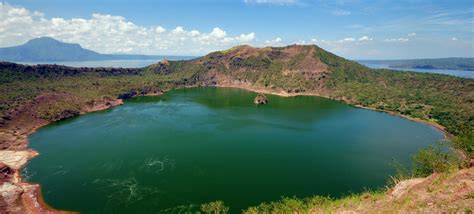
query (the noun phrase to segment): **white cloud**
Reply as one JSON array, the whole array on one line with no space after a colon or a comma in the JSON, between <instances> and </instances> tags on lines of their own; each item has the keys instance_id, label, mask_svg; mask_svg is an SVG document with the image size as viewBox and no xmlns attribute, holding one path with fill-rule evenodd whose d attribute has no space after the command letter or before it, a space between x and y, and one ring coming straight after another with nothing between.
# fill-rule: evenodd
<instances>
[{"instance_id":1,"label":"white cloud","mask_svg":"<svg viewBox=\"0 0 474 214\"><path fill-rule=\"evenodd\" d=\"M363 36L359 38L358 41L372 41L373 39L367 36Z\"/></svg>"},{"instance_id":2,"label":"white cloud","mask_svg":"<svg viewBox=\"0 0 474 214\"><path fill-rule=\"evenodd\" d=\"M310 40L313 43L318 44L341 45L342 45L350 43L359 44L366 43L367 41L371 41L374 39L367 36L363 36L357 39L352 37L348 37L343 39L337 40L319 40L314 38Z\"/></svg>"},{"instance_id":3,"label":"white cloud","mask_svg":"<svg viewBox=\"0 0 474 214\"><path fill-rule=\"evenodd\" d=\"M355 39L350 37L349 38L345 38L341 40L338 41L340 42L351 42L355 41Z\"/></svg>"},{"instance_id":4,"label":"white cloud","mask_svg":"<svg viewBox=\"0 0 474 214\"><path fill-rule=\"evenodd\" d=\"M255 33L251 32L253 33L246 34L242 34L236 38L238 40L242 42L250 42L254 40L255 40L256 36L255 37Z\"/></svg>"},{"instance_id":5,"label":"white cloud","mask_svg":"<svg viewBox=\"0 0 474 214\"><path fill-rule=\"evenodd\" d=\"M180 26L177 27L171 31L171 33L177 35L184 34L185 32L184 28Z\"/></svg>"},{"instance_id":6,"label":"white cloud","mask_svg":"<svg viewBox=\"0 0 474 214\"><path fill-rule=\"evenodd\" d=\"M247 44L256 42L256 34L253 32L237 35L228 35L226 31L218 27L213 28L210 32L207 33L196 30L186 30L183 26L178 26L171 30L167 30L161 26L152 26L148 27L136 25L136 24L127 20L123 17L104 14L92 14L90 18L73 18L69 19L59 18L47 18L44 14L34 11L30 11L20 6L16 6L0 3L2 10L2 20L0 23L0 47L12 46L22 44L31 39L43 36L49 36L65 42L78 43L83 47L103 53L128 53L151 54L205 54L211 51L225 49L237 45L245 43Z\"/></svg>"},{"instance_id":7,"label":"white cloud","mask_svg":"<svg viewBox=\"0 0 474 214\"><path fill-rule=\"evenodd\" d=\"M333 15L340 16L344 16L351 15L351 12L349 11L344 10L340 9L336 9L338 10L335 10L331 12Z\"/></svg>"},{"instance_id":8,"label":"white cloud","mask_svg":"<svg viewBox=\"0 0 474 214\"><path fill-rule=\"evenodd\" d=\"M407 42L410 40L407 38L388 38L390 39L386 39L383 41L388 42Z\"/></svg>"},{"instance_id":9,"label":"white cloud","mask_svg":"<svg viewBox=\"0 0 474 214\"><path fill-rule=\"evenodd\" d=\"M455 37L451 38L452 41L456 41L459 40Z\"/></svg>"},{"instance_id":10,"label":"white cloud","mask_svg":"<svg viewBox=\"0 0 474 214\"><path fill-rule=\"evenodd\" d=\"M295 42L295 44L300 45L307 45L308 43L304 40L299 40Z\"/></svg>"},{"instance_id":11,"label":"white cloud","mask_svg":"<svg viewBox=\"0 0 474 214\"><path fill-rule=\"evenodd\" d=\"M159 26L155 28L155 32L158 33L162 33L166 32L166 29L160 26Z\"/></svg>"},{"instance_id":12,"label":"white cloud","mask_svg":"<svg viewBox=\"0 0 474 214\"><path fill-rule=\"evenodd\" d=\"M299 0L244 0L244 3L253 4L265 4L282 5L287 5L298 4L299 2Z\"/></svg>"},{"instance_id":13,"label":"white cloud","mask_svg":"<svg viewBox=\"0 0 474 214\"><path fill-rule=\"evenodd\" d=\"M195 37L201 35L201 33L200 32L196 30L193 30L189 32L189 34L191 37Z\"/></svg>"},{"instance_id":14,"label":"white cloud","mask_svg":"<svg viewBox=\"0 0 474 214\"><path fill-rule=\"evenodd\" d=\"M282 39L279 37L276 38L271 40L266 40L265 43L267 46L281 46L285 43L283 43L283 39Z\"/></svg>"},{"instance_id":15,"label":"white cloud","mask_svg":"<svg viewBox=\"0 0 474 214\"><path fill-rule=\"evenodd\" d=\"M217 38L225 38L227 35L227 33L221 29L217 27L215 27L209 35L209 36Z\"/></svg>"},{"instance_id":16,"label":"white cloud","mask_svg":"<svg viewBox=\"0 0 474 214\"><path fill-rule=\"evenodd\" d=\"M417 34L414 32L410 33L406 36L411 37L415 37Z\"/></svg>"}]
</instances>

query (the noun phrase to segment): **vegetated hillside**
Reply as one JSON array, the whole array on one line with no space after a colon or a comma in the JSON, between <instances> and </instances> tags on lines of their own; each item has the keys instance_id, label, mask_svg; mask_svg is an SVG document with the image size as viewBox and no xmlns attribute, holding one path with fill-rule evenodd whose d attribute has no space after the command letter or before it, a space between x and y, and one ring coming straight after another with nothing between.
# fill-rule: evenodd
<instances>
[{"instance_id":1,"label":"vegetated hillside","mask_svg":"<svg viewBox=\"0 0 474 214\"><path fill-rule=\"evenodd\" d=\"M439 58L437 59L413 59L391 60L359 60L364 63L381 64L385 64L393 68L403 68L436 69L442 69L461 70L474 71L474 58Z\"/></svg>"},{"instance_id":2,"label":"vegetated hillside","mask_svg":"<svg viewBox=\"0 0 474 214\"><path fill-rule=\"evenodd\" d=\"M449 132L459 137L459 144L472 158L474 147L473 143L474 107L474 80L443 75L370 69L355 62L344 59L315 46L292 45L292 46L273 48L255 48L248 46L240 46L223 51L218 51L193 60L169 61L165 60L142 69L101 69L73 68L61 66L22 66L6 63L0 64L0 104L1 116L5 117L3 124L12 118L8 111L18 108L39 95L47 93L66 93L80 101L76 105L103 98L126 98L136 95L159 91L177 87L190 86L227 86L289 94L306 94L326 96L356 105L395 112L413 117L436 122L446 127ZM58 104L53 112L61 112L63 106Z\"/></svg>"},{"instance_id":3,"label":"vegetated hillside","mask_svg":"<svg viewBox=\"0 0 474 214\"><path fill-rule=\"evenodd\" d=\"M158 74L181 76L186 84L233 86L264 89L289 93L301 93L316 94L346 101L351 104L400 113L409 116L439 123L447 128L447 131L457 136L463 136L461 146L473 158L474 144L473 136L474 118L474 80L435 74L428 74L409 72L395 72L388 70L381 70L370 69L355 62L339 57L316 46L304 46L295 45L282 48L253 48L249 46L241 46L224 51L215 52L203 57L189 61L167 61L148 67Z\"/></svg>"},{"instance_id":4,"label":"vegetated hillside","mask_svg":"<svg viewBox=\"0 0 474 214\"><path fill-rule=\"evenodd\" d=\"M23 62L36 62L69 61L78 61L101 60L120 60L127 59L125 60L138 59L154 59L161 58L164 56L141 55L113 54L102 54L83 48L78 44L62 42L50 37L42 37L40 38L33 39L22 45L13 47L0 48L0 61Z\"/></svg>"}]
</instances>

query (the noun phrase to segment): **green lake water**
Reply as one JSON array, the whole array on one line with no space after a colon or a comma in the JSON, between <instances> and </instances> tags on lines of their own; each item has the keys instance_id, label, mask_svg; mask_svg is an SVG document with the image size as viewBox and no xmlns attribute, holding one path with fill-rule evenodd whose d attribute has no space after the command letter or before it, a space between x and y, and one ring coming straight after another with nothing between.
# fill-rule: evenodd
<instances>
[{"instance_id":1,"label":"green lake water","mask_svg":"<svg viewBox=\"0 0 474 214\"><path fill-rule=\"evenodd\" d=\"M277 200L282 196L305 197L315 195L329 195L335 197L383 187L394 170L392 164L394 159L409 166L411 156L418 150L434 144L443 138L443 134L430 126L383 113L352 107L342 103L323 98L302 96L287 98L269 95L269 105L257 106L252 103L256 93L235 89L213 88L175 89L159 97L139 97L128 101L123 105L109 110L93 113L52 124L40 129L29 138L31 148L39 151L40 155L29 162L23 173L28 181L40 184L46 202L54 208L89 213L143 213L176 212L210 201L223 200L232 213L239 213L241 209L267 201Z\"/></svg>"}]
</instances>

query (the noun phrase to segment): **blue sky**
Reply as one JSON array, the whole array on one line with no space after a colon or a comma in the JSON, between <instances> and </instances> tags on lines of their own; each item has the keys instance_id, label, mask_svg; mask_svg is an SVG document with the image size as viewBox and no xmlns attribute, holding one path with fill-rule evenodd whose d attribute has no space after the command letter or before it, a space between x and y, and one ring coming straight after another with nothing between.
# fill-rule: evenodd
<instances>
[{"instance_id":1,"label":"blue sky","mask_svg":"<svg viewBox=\"0 0 474 214\"><path fill-rule=\"evenodd\" d=\"M190 55L201 55L214 50L225 49L238 44L248 44L256 46L281 46L289 44L316 44L341 56L353 59L390 59L403 58L464 57L474 57L474 0L440 1L402 0L397 1L343 0L220 0L185 1L181 0L149 1L141 0L130 1L118 0L83 0L79 1L61 0L9 0L2 4L2 16L6 21L0 28L0 47L22 44L29 39L40 36L51 36L67 42L76 42L87 48L104 53L128 53Z\"/></svg>"}]
</instances>

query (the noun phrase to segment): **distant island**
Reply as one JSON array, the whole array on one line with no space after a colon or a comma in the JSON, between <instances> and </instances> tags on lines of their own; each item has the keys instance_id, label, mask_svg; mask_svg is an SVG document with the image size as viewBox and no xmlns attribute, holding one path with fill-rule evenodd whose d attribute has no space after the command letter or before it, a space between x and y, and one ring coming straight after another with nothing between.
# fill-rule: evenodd
<instances>
[{"instance_id":1,"label":"distant island","mask_svg":"<svg viewBox=\"0 0 474 214\"><path fill-rule=\"evenodd\" d=\"M19 46L0 48L0 61L21 62L43 62L66 61L85 61L108 60L136 60L159 59L165 58L170 59L178 59L174 56L146 55L116 54L103 54L83 48L78 44L62 42L50 37L39 37L31 40Z\"/></svg>"},{"instance_id":2,"label":"distant island","mask_svg":"<svg viewBox=\"0 0 474 214\"><path fill-rule=\"evenodd\" d=\"M391 60L358 60L362 63L379 64L383 64L387 65L392 68L413 69L440 69L459 70L474 71L474 58L440 58L436 59L413 59Z\"/></svg>"}]
</instances>

